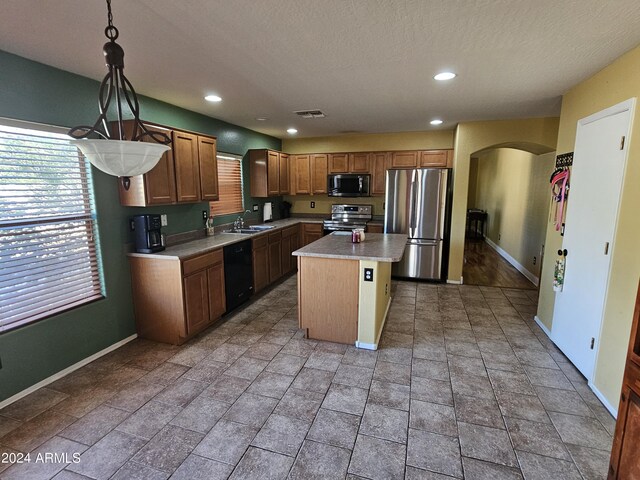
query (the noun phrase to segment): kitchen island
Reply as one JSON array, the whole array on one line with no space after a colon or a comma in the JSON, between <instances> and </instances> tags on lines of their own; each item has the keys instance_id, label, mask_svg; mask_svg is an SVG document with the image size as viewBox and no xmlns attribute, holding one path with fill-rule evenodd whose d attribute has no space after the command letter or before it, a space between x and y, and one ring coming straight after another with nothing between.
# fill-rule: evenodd
<instances>
[{"instance_id":1,"label":"kitchen island","mask_svg":"<svg viewBox=\"0 0 640 480\"><path fill-rule=\"evenodd\" d=\"M406 235L368 233L364 242L352 244L350 231L346 236L340 232L324 237L292 253L298 257L298 315L300 328L306 329L308 338L355 345L360 348L376 350L391 301L391 264L401 260L406 244Z\"/></svg>"}]
</instances>

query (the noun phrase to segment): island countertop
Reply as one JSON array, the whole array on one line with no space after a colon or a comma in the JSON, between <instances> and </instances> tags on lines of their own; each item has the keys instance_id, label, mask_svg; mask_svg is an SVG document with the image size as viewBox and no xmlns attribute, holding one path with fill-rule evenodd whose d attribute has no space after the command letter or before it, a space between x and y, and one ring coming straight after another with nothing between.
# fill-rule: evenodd
<instances>
[{"instance_id":1,"label":"island countertop","mask_svg":"<svg viewBox=\"0 0 640 480\"><path fill-rule=\"evenodd\" d=\"M333 233L291 253L296 256L301 256L355 260L366 260L380 262L396 262L401 260L406 246L407 238L405 234L387 234L367 233L364 242L353 244L351 240L351 232L346 235Z\"/></svg>"}]
</instances>

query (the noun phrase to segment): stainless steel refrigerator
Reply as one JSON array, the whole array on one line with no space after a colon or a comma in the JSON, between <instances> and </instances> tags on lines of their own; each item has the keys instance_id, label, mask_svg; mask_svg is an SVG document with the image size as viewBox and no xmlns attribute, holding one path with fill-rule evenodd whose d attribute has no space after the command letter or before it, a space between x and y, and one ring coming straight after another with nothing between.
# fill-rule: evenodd
<instances>
[{"instance_id":1,"label":"stainless steel refrigerator","mask_svg":"<svg viewBox=\"0 0 640 480\"><path fill-rule=\"evenodd\" d=\"M392 265L392 275L399 277L434 280L446 280L446 273L449 245L450 206L451 192L450 181L451 173L449 169L425 168L427 169L395 170L388 170L386 178L386 199L384 229L385 233L401 233L407 235L407 243L402 260Z\"/></svg>"}]
</instances>

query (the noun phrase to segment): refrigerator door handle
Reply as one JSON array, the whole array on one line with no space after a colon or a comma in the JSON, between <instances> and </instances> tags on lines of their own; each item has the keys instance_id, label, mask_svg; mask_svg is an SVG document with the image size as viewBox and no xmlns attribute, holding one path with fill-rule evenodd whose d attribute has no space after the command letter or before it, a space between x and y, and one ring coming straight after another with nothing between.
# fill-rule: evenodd
<instances>
[{"instance_id":1,"label":"refrigerator door handle","mask_svg":"<svg viewBox=\"0 0 640 480\"><path fill-rule=\"evenodd\" d=\"M411 205L409 213L410 220L409 229L409 236L410 238L414 236L414 232L413 231L416 227L416 218L417 214L416 210L417 194L417 187L416 189L417 182L414 180L412 180L411 184L410 197L411 195L410 201L410 205Z\"/></svg>"}]
</instances>

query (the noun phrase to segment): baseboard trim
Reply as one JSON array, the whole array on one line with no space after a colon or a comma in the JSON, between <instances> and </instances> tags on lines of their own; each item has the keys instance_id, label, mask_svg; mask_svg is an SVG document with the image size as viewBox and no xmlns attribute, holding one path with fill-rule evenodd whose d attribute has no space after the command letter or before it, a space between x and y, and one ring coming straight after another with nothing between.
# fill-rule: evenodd
<instances>
[{"instance_id":1,"label":"baseboard trim","mask_svg":"<svg viewBox=\"0 0 640 480\"><path fill-rule=\"evenodd\" d=\"M547 336L548 338L552 340L551 333L551 332L544 324L536 314L534 317L534 319L537 324L543 331Z\"/></svg>"},{"instance_id":2,"label":"baseboard trim","mask_svg":"<svg viewBox=\"0 0 640 480\"><path fill-rule=\"evenodd\" d=\"M485 242L499 254L528 279L537 287L539 283L539 278L529 271L507 252L487 237L485 237Z\"/></svg>"},{"instance_id":3,"label":"baseboard trim","mask_svg":"<svg viewBox=\"0 0 640 480\"><path fill-rule=\"evenodd\" d=\"M49 384L88 364L97 359L136 339L138 335L134 334L120 341L115 343L108 347L68 367L14 395L0 402L0 410L5 407L43 387Z\"/></svg>"},{"instance_id":4,"label":"baseboard trim","mask_svg":"<svg viewBox=\"0 0 640 480\"><path fill-rule=\"evenodd\" d=\"M447 284L462 285L463 283L463 277L461 276L459 281L450 279L447 279L446 282Z\"/></svg>"},{"instance_id":5,"label":"baseboard trim","mask_svg":"<svg viewBox=\"0 0 640 480\"><path fill-rule=\"evenodd\" d=\"M588 383L589 387L605 407L609 411L613 417L617 419L618 414L618 410L612 406L606 398L597 388L590 380Z\"/></svg>"}]
</instances>

